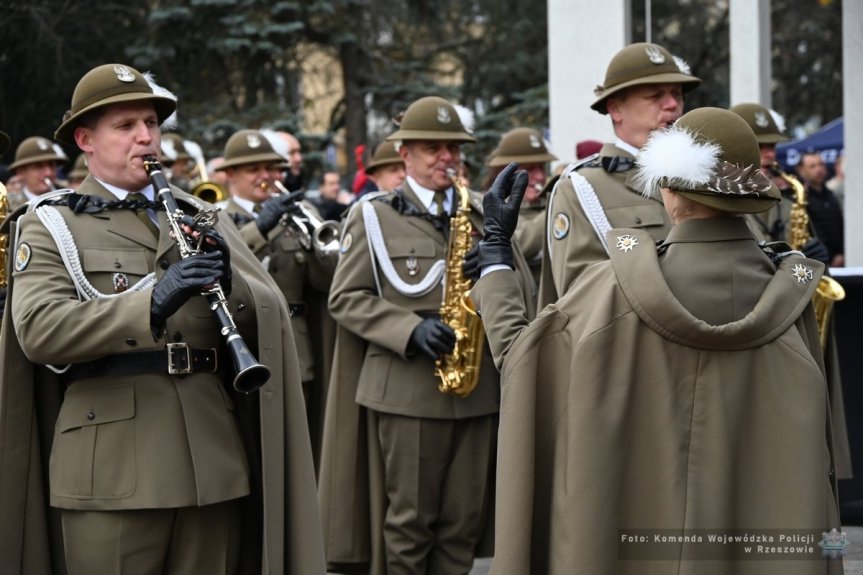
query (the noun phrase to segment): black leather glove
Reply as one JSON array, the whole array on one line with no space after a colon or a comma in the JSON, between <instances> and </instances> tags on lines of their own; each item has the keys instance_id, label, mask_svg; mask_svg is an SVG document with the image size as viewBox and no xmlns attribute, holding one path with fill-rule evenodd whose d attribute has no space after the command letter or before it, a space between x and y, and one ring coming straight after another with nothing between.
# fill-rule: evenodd
<instances>
[{"instance_id":1,"label":"black leather glove","mask_svg":"<svg viewBox=\"0 0 863 575\"><path fill-rule=\"evenodd\" d=\"M433 359L437 359L441 356L452 352L454 348L456 340L455 332L449 326L437 319L429 318L425 318L417 326L411 334L408 347L408 351L419 351Z\"/></svg>"},{"instance_id":2,"label":"black leather glove","mask_svg":"<svg viewBox=\"0 0 863 575\"><path fill-rule=\"evenodd\" d=\"M154 285L151 298L151 328L155 336L159 335L164 326L167 319L171 316L194 295L199 294L207 287L222 279L224 266L222 252L214 251L183 259L171 265L166 272Z\"/></svg>"},{"instance_id":3,"label":"black leather glove","mask_svg":"<svg viewBox=\"0 0 863 575\"><path fill-rule=\"evenodd\" d=\"M465 277L475 283L480 277L481 269L479 263L479 243L476 243L465 255L462 266L462 271Z\"/></svg>"},{"instance_id":4,"label":"black leather glove","mask_svg":"<svg viewBox=\"0 0 863 575\"><path fill-rule=\"evenodd\" d=\"M826 246L818 238L811 238L802 246L801 250L806 257L812 259L819 261L829 266L830 258Z\"/></svg>"},{"instance_id":5,"label":"black leather glove","mask_svg":"<svg viewBox=\"0 0 863 575\"><path fill-rule=\"evenodd\" d=\"M497 177L483 199L484 217L484 237L479 243L479 269L491 265L502 264L514 268L511 240L517 226L520 207L528 182L528 175L526 171L517 169L517 164L513 162L504 168Z\"/></svg>"},{"instance_id":6,"label":"black leather glove","mask_svg":"<svg viewBox=\"0 0 863 575\"><path fill-rule=\"evenodd\" d=\"M284 214L299 211L299 207L296 202L303 197L301 193L292 193L288 194L279 194L272 197L261 204L261 210L256 219L256 224L261 234L265 236L277 225Z\"/></svg>"},{"instance_id":7,"label":"black leather glove","mask_svg":"<svg viewBox=\"0 0 863 575\"><path fill-rule=\"evenodd\" d=\"M211 229L204 232L205 239L202 243L201 248L206 253L220 253L223 264L223 270L222 277L219 282L225 295L228 296L232 293L232 278L231 255L230 249L224 237L215 229Z\"/></svg>"}]
</instances>

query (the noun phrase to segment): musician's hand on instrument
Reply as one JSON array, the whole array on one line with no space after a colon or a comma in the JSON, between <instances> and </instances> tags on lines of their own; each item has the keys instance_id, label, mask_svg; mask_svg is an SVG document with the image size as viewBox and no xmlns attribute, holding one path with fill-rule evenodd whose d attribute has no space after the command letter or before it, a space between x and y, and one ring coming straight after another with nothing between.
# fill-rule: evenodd
<instances>
[{"instance_id":1,"label":"musician's hand on instrument","mask_svg":"<svg viewBox=\"0 0 863 575\"><path fill-rule=\"evenodd\" d=\"M426 318L421 321L411 334L408 346L408 352L421 352L433 359L437 359L441 356L452 352L456 342L456 336L454 331L447 325L438 319Z\"/></svg>"},{"instance_id":2,"label":"musician's hand on instrument","mask_svg":"<svg viewBox=\"0 0 863 575\"><path fill-rule=\"evenodd\" d=\"M224 264L222 252L215 251L190 257L171 264L165 273L156 283L153 288L151 298L151 328L155 336L159 335L164 327L166 320L188 301L190 297L200 293L222 279L224 275Z\"/></svg>"},{"instance_id":3,"label":"musician's hand on instrument","mask_svg":"<svg viewBox=\"0 0 863 575\"><path fill-rule=\"evenodd\" d=\"M465 277L475 282L480 278L480 271L481 273L479 258L479 244L477 243L467 252L463 260L462 271Z\"/></svg>"},{"instance_id":4,"label":"musician's hand on instrument","mask_svg":"<svg viewBox=\"0 0 863 575\"><path fill-rule=\"evenodd\" d=\"M807 258L816 260L828 265L830 264L830 258L829 253L825 245L818 238L811 238L802 246L801 250Z\"/></svg>"},{"instance_id":5,"label":"musician's hand on instrument","mask_svg":"<svg viewBox=\"0 0 863 575\"><path fill-rule=\"evenodd\" d=\"M232 291L232 277L231 254L229 246L223 236L216 229L209 229L204 234L204 242L202 242L202 250L206 253L220 253L223 261L223 275L220 281L223 293L228 297Z\"/></svg>"},{"instance_id":6,"label":"musician's hand on instrument","mask_svg":"<svg viewBox=\"0 0 863 575\"><path fill-rule=\"evenodd\" d=\"M266 236L279 222L284 215L290 213L298 213L300 209L296 201L297 197L292 194L279 194L272 197L261 204L261 210L256 219L256 224L262 235Z\"/></svg>"},{"instance_id":7,"label":"musician's hand on instrument","mask_svg":"<svg viewBox=\"0 0 863 575\"><path fill-rule=\"evenodd\" d=\"M484 235L479 245L479 269L491 265L506 265L514 269L511 240L517 226L520 207L528 182L528 174L523 170L517 170L517 163L510 163L499 174L483 199L484 219Z\"/></svg>"}]
</instances>

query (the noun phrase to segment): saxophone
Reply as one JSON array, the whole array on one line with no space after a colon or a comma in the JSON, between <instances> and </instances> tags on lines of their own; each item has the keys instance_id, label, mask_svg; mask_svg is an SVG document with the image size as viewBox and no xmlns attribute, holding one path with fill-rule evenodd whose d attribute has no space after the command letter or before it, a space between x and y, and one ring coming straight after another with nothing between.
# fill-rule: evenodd
<instances>
[{"instance_id":1,"label":"saxophone","mask_svg":"<svg viewBox=\"0 0 863 575\"><path fill-rule=\"evenodd\" d=\"M470 197L467 188L456 176L454 170L448 170L448 174L458 195L459 206L456 215L451 219L449 241L447 253L443 300L440 310L441 320L452 328L457 336L453 352L435 361L435 374L440 378L439 391L459 397L467 397L478 384L484 337L483 324L478 316L468 295L471 287L469 279L465 277L462 269L463 259L471 247L472 225L469 218L470 208Z\"/></svg>"},{"instance_id":2,"label":"saxophone","mask_svg":"<svg viewBox=\"0 0 863 575\"><path fill-rule=\"evenodd\" d=\"M5 288L8 283L7 270L8 252L9 235L4 233L0 235L0 289ZM6 220L9 212L9 208L8 193L6 187L0 182L0 223Z\"/></svg>"},{"instance_id":3,"label":"saxophone","mask_svg":"<svg viewBox=\"0 0 863 575\"><path fill-rule=\"evenodd\" d=\"M797 178L782 171L777 162L772 165L772 171L787 182L792 187L794 194L794 201L790 213L790 229L788 235L788 242L792 249L800 250L811 237L810 228L810 222L806 206L808 202L805 187ZM845 298L845 290L836 280L828 276L822 276L812 300L818 326L822 350L826 347L829 320L833 304Z\"/></svg>"}]
</instances>

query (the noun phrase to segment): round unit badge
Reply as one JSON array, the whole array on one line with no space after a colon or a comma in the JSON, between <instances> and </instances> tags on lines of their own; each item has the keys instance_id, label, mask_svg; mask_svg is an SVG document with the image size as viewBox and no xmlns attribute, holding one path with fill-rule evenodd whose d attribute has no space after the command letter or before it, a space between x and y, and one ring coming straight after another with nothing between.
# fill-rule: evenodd
<instances>
[{"instance_id":1,"label":"round unit badge","mask_svg":"<svg viewBox=\"0 0 863 575\"><path fill-rule=\"evenodd\" d=\"M568 234L570 227L570 220L568 216L562 212L556 214L553 219L552 228L553 237L558 240L565 238Z\"/></svg>"},{"instance_id":2,"label":"round unit badge","mask_svg":"<svg viewBox=\"0 0 863 575\"><path fill-rule=\"evenodd\" d=\"M19 246L16 252L14 265L15 271L19 272L25 270L27 267L31 258L32 252L30 245L23 241Z\"/></svg>"},{"instance_id":3,"label":"round unit badge","mask_svg":"<svg viewBox=\"0 0 863 575\"><path fill-rule=\"evenodd\" d=\"M348 252L352 244L352 234L350 233L346 233L341 242L339 251L343 254Z\"/></svg>"}]
</instances>

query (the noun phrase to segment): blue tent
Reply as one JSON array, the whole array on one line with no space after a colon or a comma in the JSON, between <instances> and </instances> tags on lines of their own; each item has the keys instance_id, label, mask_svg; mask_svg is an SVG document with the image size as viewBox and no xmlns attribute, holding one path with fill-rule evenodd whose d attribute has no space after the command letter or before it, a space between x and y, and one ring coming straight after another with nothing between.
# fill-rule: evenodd
<instances>
[{"instance_id":1,"label":"blue tent","mask_svg":"<svg viewBox=\"0 0 863 575\"><path fill-rule=\"evenodd\" d=\"M803 152L812 151L819 151L827 167L831 170L836 159L844 148L844 120L842 116L825 125L817 131L805 138L794 141L779 143L776 147L776 158L786 171L794 169L799 162Z\"/></svg>"}]
</instances>

